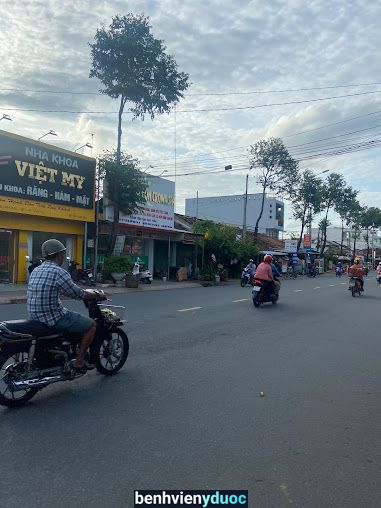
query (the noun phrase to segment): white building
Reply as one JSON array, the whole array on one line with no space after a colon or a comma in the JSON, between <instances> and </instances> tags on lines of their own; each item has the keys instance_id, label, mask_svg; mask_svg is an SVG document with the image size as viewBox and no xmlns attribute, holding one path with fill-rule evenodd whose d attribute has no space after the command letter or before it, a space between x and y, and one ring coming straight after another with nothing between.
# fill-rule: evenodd
<instances>
[{"instance_id":1,"label":"white building","mask_svg":"<svg viewBox=\"0 0 381 508\"><path fill-rule=\"evenodd\" d=\"M342 231L341 227L332 226L327 228L327 242L335 242L341 244L342 235ZM366 235L367 233L365 229L358 231L356 241L356 249L361 250L367 248ZM343 241L343 245L349 247L353 247L354 241L354 231L346 227L344 230ZM379 248L381 239L377 230L374 235L369 234L369 244L375 247ZM318 228L312 228L312 243L315 247L319 236L321 244L321 233Z\"/></svg>"},{"instance_id":2,"label":"white building","mask_svg":"<svg viewBox=\"0 0 381 508\"><path fill-rule=\"evenodd\" d=\"M199 198L191 198L185 200L185 215L195 217L201 219L207 219L231 225L242 227L244 219L244 211L245 195L230 195L228 196L205 197ZM275 238L279 238L279 232L284 231L284 206L283 202L273 197L266 196L264 204L263 214L259 224L259 232ZM247 199L247 203L246 224L248 229L254 229L260 212L261 207L262 193L248 194Z\"/></svg>"}]
</instances>

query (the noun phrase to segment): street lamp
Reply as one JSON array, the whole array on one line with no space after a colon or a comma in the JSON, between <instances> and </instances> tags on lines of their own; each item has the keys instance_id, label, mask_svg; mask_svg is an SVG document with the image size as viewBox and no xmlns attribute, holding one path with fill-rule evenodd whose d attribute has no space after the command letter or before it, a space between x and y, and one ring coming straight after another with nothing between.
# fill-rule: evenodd
<instances>
[{"instance_id":1,"label":"street lamp","mask_svg":"<svg viewBox=\"0 0 381 508\"><path fill-rule=\"evenodd\" d=\"M40 137L37 139L40 140L46 136L48 135L57 136L59 135L54 131L53 130L49 130L48 132L44 134Z\"/></svg>"},{"instance_id":2,"label":"street lamp","mask_svg":"<svg viewBox=\"0 0 381 508\"><path fill-rule=\"evenodd\" d=\"M9 116L11 115L5 114L4 113L0 119L0 121L4 119L5 120L12 121L12 118Z\"/></svg>"},{"instance_id":3,"label":"street lamp","mask_svg":"<svg viewBox=\"0 0 381 508\"><path fill-rule=\"evenodd\" d=\"M75 148L75 152L76 152L81 149L85 147L87 147L91 149L93 148L92 144L88 143L85 144L76 149Z\"/></svg>"}]
</instances>

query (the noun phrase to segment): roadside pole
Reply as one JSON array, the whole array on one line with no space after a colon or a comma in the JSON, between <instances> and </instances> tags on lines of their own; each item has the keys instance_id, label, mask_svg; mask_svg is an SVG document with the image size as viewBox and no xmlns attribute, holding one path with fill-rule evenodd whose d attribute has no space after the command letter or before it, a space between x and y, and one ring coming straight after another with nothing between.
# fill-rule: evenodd
<instances>
[{"instance_id":1,"label":"roadside pole","mask_svg":"<svg viewBox=\"0 0 381 508\"><path fill-rule=\"evenodd\" d=\"M246 178L246 184L244 202L244 207L243 222L242 235L244 241L246 234L247 210L247 206L248 194L248 180L249 176L247 173Z\"/></svg>"}]
</instances>

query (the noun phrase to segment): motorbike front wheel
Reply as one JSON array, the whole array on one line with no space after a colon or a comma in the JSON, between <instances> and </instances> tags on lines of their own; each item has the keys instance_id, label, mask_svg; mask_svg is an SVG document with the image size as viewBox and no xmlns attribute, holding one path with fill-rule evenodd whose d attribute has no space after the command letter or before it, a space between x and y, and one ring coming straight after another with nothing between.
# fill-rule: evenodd
<instances>
[{"instance_id":1,"label":"motorbike front wheel","mask_svg":"<svg viewBox=\"0 0 381 508\"><path fill-rule=\"evenodd\" d=\"M241 278L241 287L245 287L246 286L246 282L245 279Z\"/></svg>"},{"instance_id":2,"label":"motorbike front wheel","mask_svg":"<svg viewBox=\"0 0 381 508\"><path fill-rule=\"evenodd\" d=\"M96 342L94 353L96 370L102 374L108 376L116 374L123 366L127 359L129 352L129 343L127 335L123 330L116 328L108 333L106 337L98 339L100 340Z\"/></svg>"},{"instance_id":3,"label":"motorbike front wheel","mask_svg":"<svg viewBox=\"0 0 381 508\"><path fill-rule=\"evenodd\" d=\"M21 406L31 399L39 390L36 388L31 388L15 391L12 386L12 382L22 379L24 373L25 373L29 355L29 348L25 346L17 352L12 354L5 354L0 356L0 405L11 407L17 407Z\"/></svg>"}]
</instances>

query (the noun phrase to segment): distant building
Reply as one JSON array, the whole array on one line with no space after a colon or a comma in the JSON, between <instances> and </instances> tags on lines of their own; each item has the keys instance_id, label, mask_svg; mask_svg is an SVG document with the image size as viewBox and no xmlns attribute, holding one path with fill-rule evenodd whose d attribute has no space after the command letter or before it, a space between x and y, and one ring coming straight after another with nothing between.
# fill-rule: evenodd
<instances>
[{"instance_id":1,"label":"distant building","mask_svg":"<svg viewBox=\"0 0 381 508\"><path fill-rule=\"evenodd\" d=\"M185 214L188 216L198 217L198 219L206 219L231 225L242 227L244 214L244 195L230 195L226 196L207 197L197 198L190 198L185 200ZM284 231L284 203L277 198L265 196L263 214L259 224L259 232L276 239L279 238L279 233ZM262 194L259 193L255 194L248 194L246 221L247 228L253 230L260 212L261 206Z\"/></svg>"},{"instance_id":2,"label":"distant building","mask_svg":"<svg viewBox=\"0 0 381 508\"><path fill-rule=\"evenodd\" d=\"M331 242L338 243L340 246L342 239L342 231L341 227L332 226L327 228L327 243ZM356 245L356 249L363 250L361 249L366 249L367 245L366 238L367 230L361 230L357 232ZM343 245L349 248L353 247L354 241L354 231L349 229L345 227L343 237ZM377 230L374 235L369 234L369 242L370 246L378 247L380 246L380 241L381 239ZM321 246L321 233L318 228L312 228L312 243L315 247L319 237L320 244Z\"/></svg>"}]
</instances>

